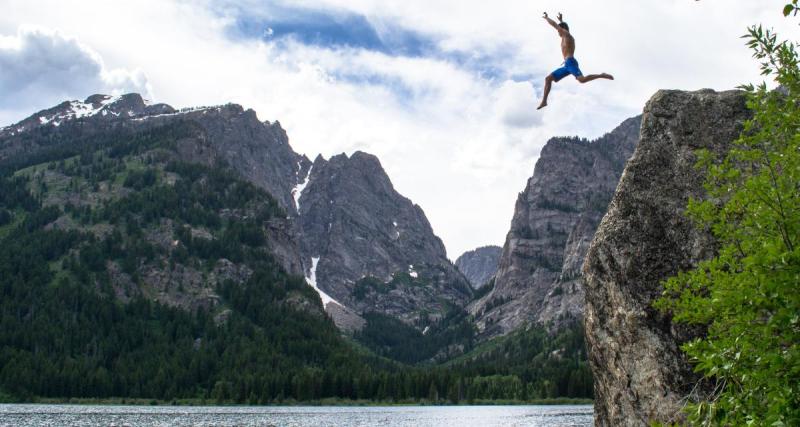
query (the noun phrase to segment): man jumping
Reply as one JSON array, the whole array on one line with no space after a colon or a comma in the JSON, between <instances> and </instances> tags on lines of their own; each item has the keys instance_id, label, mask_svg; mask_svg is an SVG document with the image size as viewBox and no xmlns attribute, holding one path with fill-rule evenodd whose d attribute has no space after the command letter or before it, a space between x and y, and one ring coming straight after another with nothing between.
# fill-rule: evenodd
<instances>
[{"instance_id":1,"label":"man jumping","mask_svg":"<svg viewBox=\"0 0 800 427\"><path fill-rule=\"evenodd\" d=\"M605 73L583 76L577 61L574 57L575 45L575 38L570 34L568 24L563 21L561 12L557 16L559 24L549 18L545 11L543 18L558 32L561 39L561 49L565 61L563 66L557 69L545 78L545 85L543 94L543 98L537 109L543 108L547 105L547 101L551 87L553 81L558 82L571 73L581 83L585 83L600 78L612 80L614 79L612 75Z\"/></svg>"}]
</instances>

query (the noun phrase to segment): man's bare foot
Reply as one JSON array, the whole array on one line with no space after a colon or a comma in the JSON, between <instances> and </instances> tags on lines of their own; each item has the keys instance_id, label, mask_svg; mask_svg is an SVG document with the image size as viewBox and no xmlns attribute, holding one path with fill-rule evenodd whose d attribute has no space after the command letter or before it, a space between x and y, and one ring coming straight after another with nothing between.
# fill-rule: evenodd
<instances>
[{"instance_id":1,"label":"man's bare foot","mask_svg":"<svg viewBox=\"0 0 800 427\"><path fill-rule=\"evenodd\" d=\"M614 80L614 77L611 75L607 73L603 73L602 72L601 77L604 78L611 80Z\"/></svg>"},{"instance_id":2,"label":"man's bare foot","mask_svg":"<svg viewBox=\"0 0 800 427\"><path fill-rule=\"evenodd\" d=\"M537 110L539 110L547 106L548 104L546 102L542 102L537 108Z\"/></svg>"}]
</instances>

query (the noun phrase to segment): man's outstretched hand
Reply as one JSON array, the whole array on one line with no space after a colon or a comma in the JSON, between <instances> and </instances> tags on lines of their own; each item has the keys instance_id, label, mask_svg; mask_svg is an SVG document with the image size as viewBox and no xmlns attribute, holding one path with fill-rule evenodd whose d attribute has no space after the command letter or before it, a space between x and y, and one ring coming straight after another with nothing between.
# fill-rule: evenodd
<instances>
[{"instance_id":1,"label":"man's outstretched hand","mask_svg":"<svg viewBox=\"0 0 800 427\"><path fill-rule=\"evenodd\" d=\"M546 19L548 19L548 13L546 12L543 13L543 18Z\"/></svg>"}]
</instances>

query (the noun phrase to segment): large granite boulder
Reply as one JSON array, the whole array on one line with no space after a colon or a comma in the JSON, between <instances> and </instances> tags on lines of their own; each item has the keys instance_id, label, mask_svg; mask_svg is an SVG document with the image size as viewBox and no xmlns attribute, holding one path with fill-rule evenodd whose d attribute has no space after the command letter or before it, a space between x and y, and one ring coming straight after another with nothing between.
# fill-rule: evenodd
<instances>
[{"instance_id":1,"label":"large granite boulder","mask_svg":"<svg viewBox=\"0 0 800 427\"><path fill-rule=\"evenodd\" d=\"M743 94L737 91L719 92L703 90L695 92L658 91L645 107L641 129L641 139L632 158L628 162L608 211L599 226L583 265L586 300L584 318L590 360L595 380L595 425L600 426L646 425L655 420L666 422L680 420L683 402L704 392L705 388L678 346L703 333L702 329L672 323L670 317L653 308L652 303L663 291L662 282L680 271L692 269L699 261L714 256L716 243L707 231L697 228L685 214L688 199L704 197L702 172L695 168L695 150L704 148L722 153L736 139L749 115Z\"/></svg>"}]
</instances>

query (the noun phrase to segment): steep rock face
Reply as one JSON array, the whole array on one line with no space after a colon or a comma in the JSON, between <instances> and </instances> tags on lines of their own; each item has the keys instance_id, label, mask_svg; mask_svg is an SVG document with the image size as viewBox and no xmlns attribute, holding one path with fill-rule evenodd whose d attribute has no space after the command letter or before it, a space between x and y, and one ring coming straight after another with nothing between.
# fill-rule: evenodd
<instances>
[{"instance_id":1,"label":"steep rock face","mask_svg":"<svg viewBox=\"0 0 800 427\"><path fill-rule=\"evenodd\" d=\"M506 239L492 291L469 306L469 311L475 316L478 329L485 338L505 334L528 322L540 323L559 322L567 318L579 317L583 310L583 288L580 282L580 267L596 227L606 210L626 161L633 151L639 136L640 116L627 120L611 132L595 141L572 138L552 138L545 146L524 191L518 197L510 230Z\"/></svg>"},{"instance_id":2,"label":"steep rock face","mask_svg":"<svg viewBox=\"0 0 800 427\"><path fill-rule=\"evenodd\" d=\"M493 277L497 270L501 254L502 254L502 248L498 246L485 246L464 253L456 260L455 265L464 275L468 280L475 290L483 286Z\"/></svg>"},{"instance_id":3,"label":"steep rock face","mask_svg":"<svg viewBox=\"0 0 800 427\"><path fill-rule=\"evenodd\" d=\"M148 117L141 120L152 126L176 119L195 122L204 130L200 141L187 140L179 142L179 150L189 160L199 162L225 162L245 178L272 194L290 215L296 214L292 191L299 182L303 169L310 165L310 160L294 152L289 144L287 135L278 122L260 122L252 109L245 110L235 103L222 106L198 109L177 114L175 118L168 115Z\"/></svg>"},{"instance_id":4,"label":"steep rock face","mask_svg":"<svg viewBox=\"0 0 800 427\"><path fill-rule=\"evenodd\" d=\"M377 157L357 151L350 158L343 154L326 160L319 156L310 168L308 180L298 198L303 251L309 276L313 275L316 285L338 303L358 313L376 311L394 316L408 323L424 328L425 317L437 318L449 305L463 307L471 296L471 289L466 280L447 259L444 245L434 234L421 208L395 191Z\"/></svg>"},{"instance_id":5,"label":"steep rock face","mask_svg":"<svg viewBox=\"0 0 800 427\"><path fill-rule=\"evenodd\" d=\"M678 346L703 331L672 324L669 318L653 309L650 304L662 293L661 282L681 271L692 268L700 260L713 256L715 243L709 234L696 228L684 214L689 198L703 198L702 174L694 168L696 149L703 148L721 152L739 135L743 121L749 116L743 95L738 91L719 92L705 90L695 92L661 91L655 94L645 108L641 130L641 140L625 170L608 211L597 231L583 266L586 292L585 323L590 360L595 380L595 423L599 426L644 425L653 420L665 422L679 419L683 399L690 394L698 380ZM703 392L702 385L694 391Z\"/></svg>"},{"instance_id":6,"label":"steep rock face","mask_svg":"<svg viewBox=\"0 0 800 427\"><path fill-rule=\"evenodd\" d=\"M291 217L296 216L291 189L296 186L303 168L311 164L306 157L296 154L289 145L287 135L278 122L259 122L254 110L245 110L239 105L229 104L224 106L197 108L171 114L151 116L135 120L138 126L153 127L166 126L176 123L190 123L199 127L196 137L178 140L176 149L185 161L211 165L224 163L248 181L270 193ZM290 273L300 275L304 270L294 223L288 219L283 220L273 219L269 225L272 253Z\"/></svg>"}]
</instances>

